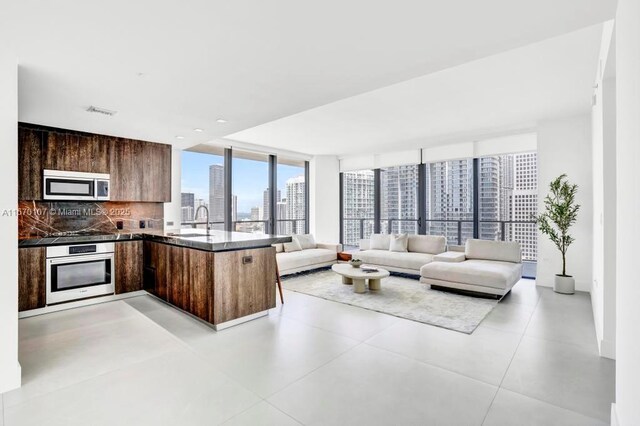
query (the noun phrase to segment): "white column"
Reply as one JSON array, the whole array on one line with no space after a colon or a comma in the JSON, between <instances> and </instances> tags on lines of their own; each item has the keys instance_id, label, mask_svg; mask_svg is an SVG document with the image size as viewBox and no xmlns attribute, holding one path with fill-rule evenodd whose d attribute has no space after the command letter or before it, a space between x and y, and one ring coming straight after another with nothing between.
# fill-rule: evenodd
<instances>
[{"instance_id":1,"label":"white column","mask_svg":"<svg viewBox=\"0 0 640 426\"><path fill-rule=\"evenodd\" d=\"M17 227L17 217L14 213L17 206L17 173L18 169L17 148L18 94L18 68L16 58L4 53L0 53L0 143L2 155L0 155L0 179L2 186L0 193L0 378L0 393L19 387L21 383L21 371L18 359L18 290L17 281L18 259L17 242L18 238Z\"/></svg>"},{"instance_id":2,"label":"white column","mask_svg":"<svg viewBox=\"0 0 640 426\"><path fill-rule=\"evenodd\" d=\"M615 408L612 413L612 424L627 426L640 425L640 340L640 282L638 265L640 237L640 0L619 0L616 16L616 111L617 121L616 132L617 208L616 212L617 220L616 296L617 304L616 339L616 399Z\"/></svg>"},{"instance_id":3,"label":"white column","mask_svg":"<svg viewBox=\"0 0 640 426\"><path fill-rule=\"evenodd\" d=\"M339 217L339 159L335 156L315 156L310 162L310 210L310 231L315 237L316 241L328 243L338 243L340 230Z\"/></svg>"},{"instance_id":4,"label":"white column","mask_svg":"<svg viewBox=\"0 0 640 426\"><path fill-rule=\"evenodd\" d=\"M171 189L172 201L164 204L164 225L165 229L179 229L181 220L181 158L182 150L174 148L172 151Z\"/></svg>"}]
</instances>

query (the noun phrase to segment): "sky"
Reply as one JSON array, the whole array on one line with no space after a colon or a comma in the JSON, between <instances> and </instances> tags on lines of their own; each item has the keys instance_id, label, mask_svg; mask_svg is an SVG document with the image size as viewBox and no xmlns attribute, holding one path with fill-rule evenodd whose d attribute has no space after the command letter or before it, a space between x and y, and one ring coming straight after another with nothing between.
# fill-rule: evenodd
<instances>
[{"instance_id":1,"label":"sky","mask_svg":"<svg viewBox=\"0 0 640 426\"><path fill-rule=\"evenodd\" d=\"M234 158L233 163L233 194L238 197L238 213L249 213L251 208L263 206L263 192L268 186L268 163L259 161ZM196 198L202 198L208 202L209 192L209 166L213 164L223 164L223 156L182 151L181 192L193 192ZM278 187L282 192L282 197L286 197L285 188L286 179L304 174L304 168L285 165L278 165L277 174Z\"/></svg>"}]
</instances>

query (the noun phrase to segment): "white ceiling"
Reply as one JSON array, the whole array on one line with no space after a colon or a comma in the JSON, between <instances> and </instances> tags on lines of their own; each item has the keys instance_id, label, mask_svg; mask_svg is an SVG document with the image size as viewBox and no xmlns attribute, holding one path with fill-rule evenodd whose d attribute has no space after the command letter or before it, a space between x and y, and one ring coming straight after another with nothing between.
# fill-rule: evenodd
<instances>
[{"instance_id":1,"label":"white ceiling","mask_svg":"<svg viewBox=\"0 0 640 426\"><path fill-rule=\"evenodd\" d=\"M177 144L183 147L216 139L272 121L357 95L598 23L614 16L615 0L555 0L523 1L505 0L423 1L372 2L367 0L304 2L297 0L178 1L138 0L134 1L14 0L4 2L0 20L0 36L4 48L20 58L20 121ZM310 153L322 151L307 141L274 141L252 133L251 141ZM113 118L84 112L90 104L119 111ZM174 136L185 135L185 139L178 144ZM191 131L195 127L206 129L201 134ZM218 118L228 119L226 124L215 123Z\"/></svg>"},{"instance_id":2,"label":"white ceiling","mask_svg":"<svg viewBox=\"0 0 640 426\"><path fill-rule=\"evenodd\" d=\"M602 25L597 25L562 36L468 63L329 104L230 135L228 139L290 150L294 149L312 154L331 154L344 155L416 148L472 137L533 128L539 120L589 111L598 64Z\"/></svg>"}]
</instances>

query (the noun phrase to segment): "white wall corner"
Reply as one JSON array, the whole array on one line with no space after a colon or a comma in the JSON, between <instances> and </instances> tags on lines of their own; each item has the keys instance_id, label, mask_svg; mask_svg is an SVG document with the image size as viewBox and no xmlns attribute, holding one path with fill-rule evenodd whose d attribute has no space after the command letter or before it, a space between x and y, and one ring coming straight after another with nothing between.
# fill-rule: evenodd
<instances>
[{"instance_id":1,"label":"white wall corner","mask_svg":"<svg viewBox=\"0 0 640 426\"><path fill-rule=\"evenodd\" d=\"M2 273L2 282L0 286L0 393L20 387L21 383L21 370L18 359L18 219L16 210L18 198L18 136L17 132L18 112L18 60L3 49L0 55L0 124L0 141L2 141L2 156L0 156L0 174L3 186L0 196L0 235L0 269Z\"/></svg>"},{"instance_id":2,"label":"white wall corner","mask_svg":"<svg viewBox=\"0 0 640 426\"><path fill-rule=\"evenodd\" d=\"M611 426L621 426L618 419L616 408L616 404L612 402L611 407Z\"/></svg>"},{"instance_id":3,"label":"white wall corner","mask_svg":"<svg viewBox=\"0 0 640 426\"><path fill-rule=\"evenodd\" d=\"M168 203L164 203L164 229L177 229L181 228L181 165L182 150L174 148L172 150L171 188L172 201Z\"/></svg>"}]
</instances>

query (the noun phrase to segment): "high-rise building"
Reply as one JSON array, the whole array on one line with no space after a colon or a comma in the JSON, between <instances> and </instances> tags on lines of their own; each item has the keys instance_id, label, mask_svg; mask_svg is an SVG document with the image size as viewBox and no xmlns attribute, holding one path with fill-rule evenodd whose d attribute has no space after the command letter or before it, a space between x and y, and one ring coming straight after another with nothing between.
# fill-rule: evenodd
<instances>
[{"instance_id":1,"label":"high-rise building","mask_svg":"<svg viewBox=\"0 0 640 426\"><path fill-rule=\"evenodd\" d=\"M268 220L271 218L269 217L270 211L270 205L269 188L268 188L263 191L263 196L262 217L261 215L262 220ZM277 189L276 194L276 201L279 202L281 201L281 191Z\"/></svg>"},{"instance_id":2,"label":"high-rise building","mask_svg":"<svg viewBox=\"0 0 640 426\"><path fill-rule=\"evenodd\" d=\"M515 221L532 221L538 212L537 185L538 178L537 173L537 155L534 151L533 153L514 154L514 186L511 207L512 212L511 219ZM515 223L511 225L512 239L521 242L522 256L524 260L537 260L537 225L529 223Z\"/></svg>"},{"instance_id":3,"label":"high-rise building","mask_svg":"<svg viewBox=\"0 0 640 426\"><path fill-rule=\"evenodd\" d=\"M188 222L193 221L195 208L195 193L187 193L183 192L181 195L181 222Z\"/></svg>"},{"instance_id":4,"label":"high-rise building","mask_svg":"<svg viewBox=\"0 0 640 426\"><path fill-rule=\"evenodd\" d=\"M277 217L280 219L287 219L287 203L285 198L285 200L278 202L276 207L277 213ZM285 235L290 234L290 226L289 222L277 222L276 233L280 235Z\"/></svg>"},{"instance_id":5,"label":"high-rise building","mask_svg":"<svg viewBox=\"0 0 640 426\"><path fill-rule=\"evenodd\" d=\"M286 182L286 198L287 210L286 219L305 219L305 180L304 175L289 178ZM299 234L304 233L305 229L304 221L299 220L295 222L288 222L288 234Z\"/></svg>"},{"instance_id":6,"label":"high-rise building","mask_svg":"<svg viewBox=\"0 0 640 426\"><path fill-rule=\"evenodd\" d=\"M343 228L344 244L349 245L358 245L360 238L368 238L373 231L374 205L374 172L370 170L343 172L343 195L344 217Z\"/></svg>"},{"instance_id":7,"label":"high-rise building","mask_svg":"<svg viewBox=\"0 0 640 426\"><path fill-rule=\"evenodd\" d=\"M250 217L252 221L256 221L261 220L261 208L259 207L253 207L251 208Z\"/></svg>"},{"instance_id":8,"label":"high-rise building","mask_svg":"<svg viewBox=\"0 0 640 426\"><path fill-rule=\"evenodd\" d=\"M224 165L215 164L210 166L209 167L209 198L210 220L214 222L224 222Z\"/></svg>"},{"instance_id":9,"label":"high-rise building","mask_svg":"<svg viewBox=\"0 0 640 426\"><path fill-rule=\"evenodd\" d=\"M426 174L427 234L445 236L448 244L453 245L458 244L458 238L463 245L465 240L473 237L473 159L464 159L427 164L427 170Z\"/></svg>"},{"instance_id":10,"label":"high-rise building","mask_svg":"<svg viewBox=\"0 0 640 426\"><path fill-rule=\"evenodd\" d=\"M418 229L416 220L418 219L418 165L404 165L381 169L381 232L398 233L408 233L413 234L417 233Z\"/></svg>"}]
</instances>

